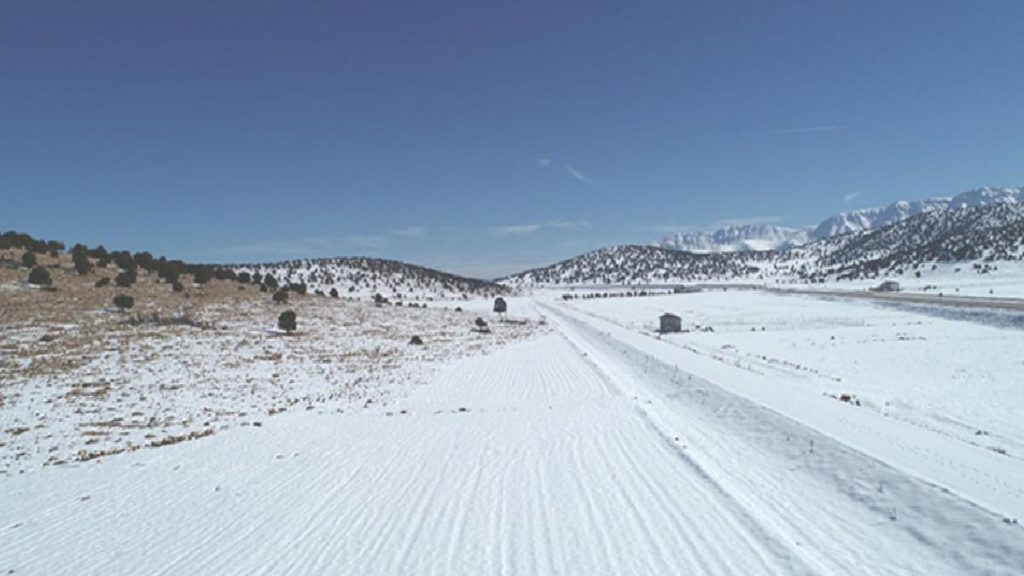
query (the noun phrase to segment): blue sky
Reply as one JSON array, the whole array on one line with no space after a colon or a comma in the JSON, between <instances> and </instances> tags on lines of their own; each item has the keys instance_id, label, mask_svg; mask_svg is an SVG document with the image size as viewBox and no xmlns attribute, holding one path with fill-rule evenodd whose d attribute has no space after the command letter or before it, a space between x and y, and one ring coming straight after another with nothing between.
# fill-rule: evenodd
<instances>
[{"instance_id":1,"label":"blue sky","mask_svg":"<svg viewBox=\"0 0 1024 576\"><path fill-rule=\"evenodd\" d=\"M979 185L1024 185L1024 3L1018 0L882 2L324 2L61 2L0 0L0 227L47 237L158 253L197 261L232 262L359 254L389 257L486 277L547 263L608 244L652 241L673 229L711 227L726 221L763 221L802 226L841 210L959 192Z\"/></svg>"}]
</instances>

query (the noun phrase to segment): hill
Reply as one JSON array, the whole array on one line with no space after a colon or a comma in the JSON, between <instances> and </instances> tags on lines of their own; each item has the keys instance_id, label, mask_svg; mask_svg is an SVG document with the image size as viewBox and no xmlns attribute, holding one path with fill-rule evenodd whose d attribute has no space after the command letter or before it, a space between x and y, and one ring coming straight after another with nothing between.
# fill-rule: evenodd
<instances>
[{"instance_id":1,"label":"hill","mask_svg":"<svg viewBox=\"0 0 1024 576\"><path fill-rule=\"evenodd\" d=\"M694 253L649 246L620 246L597 250L552 265L523 272L503 279L502 283L511 286L559 285L644 284L731 281L783 282L804 281L819 282L871 278L881 275L901 275L929 263L969 263L979 274L991 271L997 262L1024 260L1024 203L996 202L954 209L925 211L883 227L832 236L798 247L782 250Z\"/></svg>"},{"instance_id":2,"label":"hill","mask_svg":"<svg viewBox=\"0 0 1024 576\"><path fill-rule=\"evenodd\" d=\"M245 273L275 278L278 284L304 284L310 291L328 293L335 289L342 297L371 298L377 294L394 301L411 300L455 299L473 296L491 297L506 291L505 287L496 283L463 277L433 269L393 260L361 257L346 258L306 259L272 263L228 266L238 274Z\"/></svg>"}]
</instances>

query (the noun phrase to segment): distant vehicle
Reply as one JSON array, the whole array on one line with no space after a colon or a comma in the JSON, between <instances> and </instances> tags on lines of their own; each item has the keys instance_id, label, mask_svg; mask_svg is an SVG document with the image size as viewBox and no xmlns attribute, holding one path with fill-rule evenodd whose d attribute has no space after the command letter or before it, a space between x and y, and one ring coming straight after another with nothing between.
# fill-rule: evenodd
<instances>
[{"instance_id":1,"label":"distant vehicle","mask_svg":"<svg viewBox=\"0 0 1024 576\"><path fill-rule=\"evenodd\" d=\"M880 284L872 289L872 291L879 292L900 292L900 286L899 282L888 280L890 281L885 281Z\"/></svg>"}]
</instances>

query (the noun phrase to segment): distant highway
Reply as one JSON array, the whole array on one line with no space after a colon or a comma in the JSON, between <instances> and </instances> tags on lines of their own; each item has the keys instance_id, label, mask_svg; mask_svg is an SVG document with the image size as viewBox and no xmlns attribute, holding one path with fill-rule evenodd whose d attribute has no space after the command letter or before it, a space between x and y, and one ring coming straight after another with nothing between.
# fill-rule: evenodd
<instances>
[{"instance_id":1,"label":"distant highway","mask_svg":"<svg viewBox=\"0 0 1024 576\"><path fill-rule=\"evenodd\" d=\"M770 292L785 294L804 294L862 299L906 303L910 303L1016 311L1024 312L1024 299L957 296L900 292L882 292L828 289L793 289L765 288Z\"/></svg>"},{"instance_id":2,"label":"distant highway","mask_svg":"<svg viewBox=\"0 0 1024 576\"><path fill-rule=\"evenodd\" d=\"M701 283L691 284L643 284L627 285L619 284L599 285L595 284L577 285L564 285L555 287L570 293L575 291L628 290L634 291L647 290L670 290L686 287L702 291L711 290L762 290L773 293L791 295L812 295L907 303L976 308L1024 312L1024 299L942 295L913 292L878 292L867 290L825 289L781 288L759 284Z\"/></svg>"}]
</instances>

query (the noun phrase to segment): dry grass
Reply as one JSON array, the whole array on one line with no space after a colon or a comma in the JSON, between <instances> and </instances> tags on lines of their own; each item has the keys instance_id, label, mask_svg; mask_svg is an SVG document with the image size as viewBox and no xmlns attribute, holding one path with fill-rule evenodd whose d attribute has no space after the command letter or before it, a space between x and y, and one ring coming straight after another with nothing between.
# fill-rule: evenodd
<instances>
[{"instance_id":1,"label":"dry grass","mask_svg":"<svg viewBox=\"0 0 1024 576\"><path fill-rule=\"evenodd\" d=\"M470 332L470 317L438 308L377 308L369 304L295 293L287 306L277 305L254 286L213 279L203 287L187 285L181 294L142 269L132 288L93 287L99 277L113 278L120 271L112 264L82 277L75 272L69 256L39 255L39 265L49 266L55 290L46 291L27 285L28 270L20 266L21 249L0 252L0 475L25 472L35 466L99 460L106 456L199 438L231 426L252 424L253 417L278 414L299 405L308 409L328 403L363 405L387 404L400 391L425 380L430 367L455 357L474 354L529 335L538 327L510 325L485 338ZM284 338L274 331L278 314L286 308L298 312L299 334ZM111 300L121 292L135 298L135 307L128 313L117 312ZM412 334L422 335L427 346L408 346Z\"/></svg>"}]
</instances>

